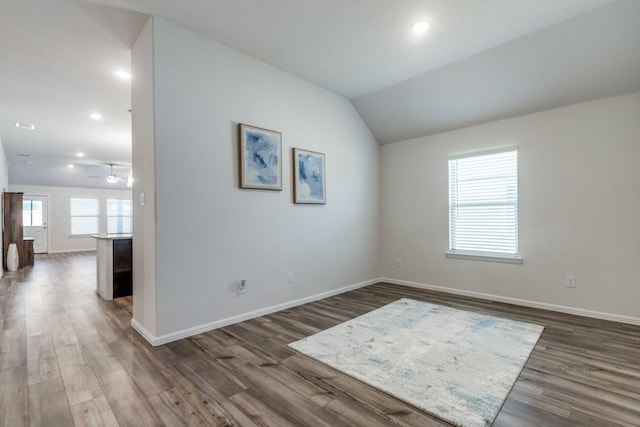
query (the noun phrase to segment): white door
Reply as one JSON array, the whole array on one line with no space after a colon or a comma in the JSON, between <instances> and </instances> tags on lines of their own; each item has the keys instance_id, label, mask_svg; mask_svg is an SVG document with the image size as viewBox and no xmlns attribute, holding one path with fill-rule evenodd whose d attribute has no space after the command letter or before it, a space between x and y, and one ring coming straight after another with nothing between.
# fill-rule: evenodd
<instances>
[{"instance_id":1,"label":"white door","mask_svg":"<svg viewBox=\"0 0 640 427\"><path fill-rule=\"evenodd\" d=\"M35 196L25 195L23 201L23 217L24 237L34 237L34 253L39 254L48 252L48 232L47 230L48 196Z\"/></svg>"}]
</instances>

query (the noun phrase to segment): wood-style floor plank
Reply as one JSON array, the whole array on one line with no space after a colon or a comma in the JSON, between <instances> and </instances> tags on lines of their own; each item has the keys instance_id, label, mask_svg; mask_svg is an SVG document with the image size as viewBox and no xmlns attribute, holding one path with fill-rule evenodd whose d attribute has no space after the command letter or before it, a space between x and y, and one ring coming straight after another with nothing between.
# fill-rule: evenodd
<instances>
[{"instance_id":1,"label":"wood-style floor plank","mask_svg":"<svg viewBox=\"0 0 640 427\"><path fill-rule=\"evenodd\" d=\"M100 396L100 397L74 405L71 409L75 427L88 427L92 426L111 427L117 427L119 424L105 396Z\"/></svg>"},{"instance_id":2,"label":"wood-style floor plank","mask_svg":"<svg viewBox=\"0 0 640 427\"><path fill-rule=\"evenodd\" d=\"M91 367L86 363L81 365L74 365L61 367L62 376L68 400L70 405L74 405L86 401L102 396L104 393Z\"/></svg>"},{"instance_id":3,"label":"wood-style floor plank","mask_svg":"<svg viewBox=\"0 0 640 427\"><path fill-rule=\"evenodd\" d=\"M227 401L217 390L205 381L189 368L183 366L180 371L175 367L168 368L162 373L182 392L185 397L205 421L207 425L218 426L230 426L234 424L232 420L237 420L237 417L229 414L221 402Z\"/></svg>"},{"instance_id":4,"label":"wood-style floor plank","mask_svg":"<svg viewBox=\"0 0 640 427\"><path fill-rule=\"evenodd\" d=\"M103 387L108 401L116 417L121 425L142 426L158 426L163 425L151 405L142 392L135 384L133 380L124 369L101 376L101 383Z\"/></svg>"},{"instance_id":5,"label":"wood-style floor plank","mask_svg":"<svg viewBox=\"0 0 640 427\"><path fill-rule=\"evenodd\" d=\"M28 398L27 369L26 364L18 367L5 369L0 371L0 425L5 426L27 426L29 423L28 410Z\"/></svg>"},{"instance_id":6,"label":"wood-style floor plank","mask_svg":"<svg viewBox=\"0 0 640 427\"><path fill-rule=\"evenodd\" d=\"M161 367L156 366L152 359L148 357L145 353L138 348L141 344L124 340L120 340L113 343L109 346L113 353L124 367L131 378L143 393L148 397L170 389L172 387L161 372Z\"/></svg>"},{"instance_id":7,"label":"wood-style floor plank","mask_svg":"<svg viewBox=\"0 0 640 427\"><path fill-rule=\"evenodd\" d=\"M183 394L176 388L171 389L160 393L149 398L150 403L164 424L168 426L207 426L206 422L195 409Z\"/></svg>"},{"instance_id":8,"label":"wood-style floor plank","mask_svg":"<svg viewBox=\"0 0 640 427\"><path fill-rule=\"evenodd\" d=\"M61 427L74 425L71 416L70 407L65 394L64 384L60 378L57 378L31 385L28 390L29 396L29 426L59 426Z\"/></svg>"},{"instance_id":9,"label":"wood-style floor plank","mask_svg":"<svg viewBox=\"0 0 640 427\"><path fill-rule=\"evenodd\" d=\"M556 426L640 426L640 327L387 284L378 284L206 333L158 347L152 347L130 327L132 297L105 301L95 294L95 253L37 255L34 267L6 274L0 281L0 426L163 426L387 426L444 427L450 424L290 349L287 344L370 311L403 297L544 325L546 329L493 424L501 427Z\"/></svg>"}]
</instances>

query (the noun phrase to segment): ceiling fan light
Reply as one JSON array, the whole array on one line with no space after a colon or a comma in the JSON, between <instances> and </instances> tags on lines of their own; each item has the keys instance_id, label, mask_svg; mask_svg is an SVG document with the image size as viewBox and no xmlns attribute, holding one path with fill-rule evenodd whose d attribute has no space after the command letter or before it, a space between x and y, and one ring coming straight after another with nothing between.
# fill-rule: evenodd
<instances>
[{"instance_id":1,"label":"ceiling fan light","mask_svg":"<svg viewBox=\"0 0 640 427\"><path fill-rule=\"evenodd\" d=\"M118 183L117 182L118 180L116 175L114 174L108 174L106 177L106 182L112 184Z\"/></svg>"}]
</instances>

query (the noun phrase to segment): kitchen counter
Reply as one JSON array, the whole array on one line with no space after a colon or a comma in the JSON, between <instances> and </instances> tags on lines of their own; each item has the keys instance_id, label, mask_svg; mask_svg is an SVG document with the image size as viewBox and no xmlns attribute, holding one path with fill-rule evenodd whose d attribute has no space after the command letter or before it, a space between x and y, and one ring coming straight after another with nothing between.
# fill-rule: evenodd
<instances>
[{"instance_id":1,"label":"kitchen counter","mask_svg":"<svg viewBox=\"0 0 640 427\"><path fill-rule=\"evenodd\" d=\"M133 235L131 234L103 234L105 233L101 234L91 235L92 238L99 239L113 240L128 239L132 239Z\"/></svg>"},{"instance_id":2,"label":"kitchen counter","mask_svg":"<svg viewBox=\"0 0 640 427\"><path fill-rule=\"evenodd\" d=\"M130 234L100 234L90 236L97 240L97 254L96 258L97 266L97 282L96 291L103 298L107 300L128 295L132 295L132 239L134 237Z\"/></svg>"}]
</instances>

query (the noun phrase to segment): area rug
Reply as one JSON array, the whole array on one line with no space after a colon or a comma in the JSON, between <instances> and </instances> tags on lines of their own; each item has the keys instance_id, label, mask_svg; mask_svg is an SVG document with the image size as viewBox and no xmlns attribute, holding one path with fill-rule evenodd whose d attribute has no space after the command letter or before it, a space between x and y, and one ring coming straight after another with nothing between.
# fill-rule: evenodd
<instances>
[{"instance_id":1,"label":"area rug","mask_svg":"<svg viewBox=\"0 0 640 427\"><path fill-rule=\"evenodd\" d=\"M491 425L544 329L542 326L406 299L400 299L390 304L311 336L289 344L294 349L455 425L469 427Z\"/></svg>"}]
</instances>

